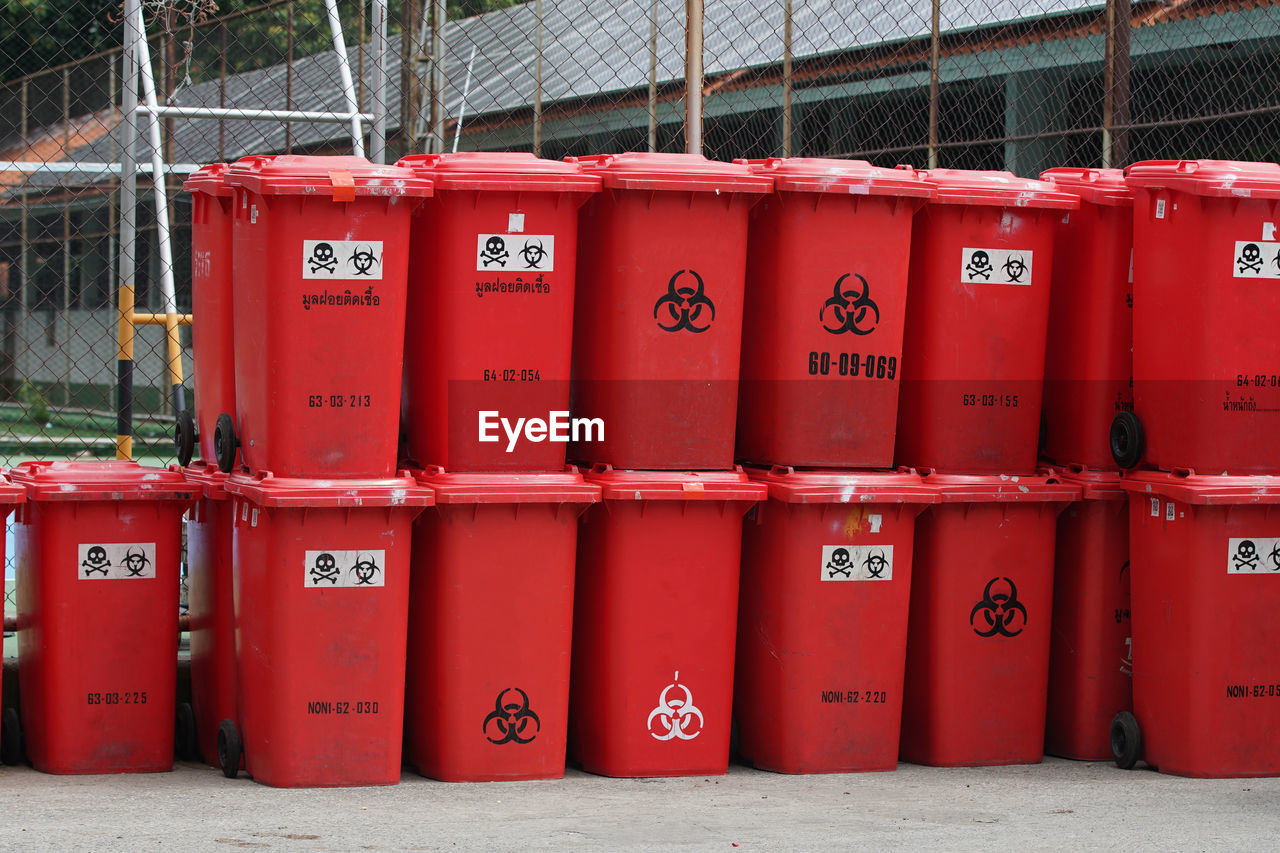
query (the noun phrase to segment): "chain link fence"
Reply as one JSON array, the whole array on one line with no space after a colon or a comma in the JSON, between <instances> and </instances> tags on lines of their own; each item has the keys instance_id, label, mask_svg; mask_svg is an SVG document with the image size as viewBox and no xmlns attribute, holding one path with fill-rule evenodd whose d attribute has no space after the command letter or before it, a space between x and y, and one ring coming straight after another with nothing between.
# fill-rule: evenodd
<instances>
[{"instance_id":1,"label":"chain link fence","mask_svg":"<svg viewBox=\"0 0 1280 853\"><path fill-rule=\"evenodd\" d=\"M686 149L688 33L702 31L701 140L705 155L720 159L801 156L860 158L879 164L1010 170L1027 177L1058 165L1103 166L1157 158L1280 159L1280 4L1271 0L976 0L873 0L447 0L398 0L388 6L386 127L388 159L422 150L529 150L544 157ZM14 0L0 12L0 465L33 458L113 457L116 453L120 192L123 8L108 0ZM181 106L342 112L346 101L325 0L279 0L261 5L192 0L141 0L158 101ZM183 173L200 164L266 152L349 153L352 133L344 124L165 117L161 129L171 215L176 312L190 311L190 201L179 188ZM132 407L135 457L160 465L173 461L165 327L147 324L136 329ZM150 175L139 174L134 286L137 312L165 312ZM337 11L360 111L377 108L372 7L345 2ZM179 332L187 405L199 395L200 366L190 364L190 328ZM146 121L138 117L139 160L150 162Z\"/></svg>"}]
</instances>

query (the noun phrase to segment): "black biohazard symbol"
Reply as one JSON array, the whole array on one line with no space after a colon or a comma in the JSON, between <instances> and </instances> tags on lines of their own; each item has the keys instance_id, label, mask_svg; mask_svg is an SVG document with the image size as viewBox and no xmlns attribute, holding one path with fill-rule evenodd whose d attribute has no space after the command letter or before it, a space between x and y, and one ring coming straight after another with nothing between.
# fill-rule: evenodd
<instances>
[{"instance_id":1,"label":"black biohazard symbol","mask_svg":"<svg viewBox=\"0 0 1280 853\"><path fill-rule=\"evenodd\" d=\"M358 245L348 260L355 271L357 275L367 276L371 275L372 268L379 263L378 259L373 253L371 247L364 245Z\"/></svg>"},{"instance_id":2,"label":"black biohazard symbol","mask_svg":"<svg viewBox=\"0 0 1280 853\"><path fill-rule=\"evenodd\" d=\"M85 571L85 577L100 573L101 575L106 576L111 565L105 549L101 546L91 546L88 550L85 561L81 564Z\"/></svg>"},{"instance_id":3,"label":"black biohazard symbol","mask_svg":"<svg viewBox=\"0 0 1280 853\"><path fill-rule=\"evenodd\" d=\"M974 280L976 276L981 276L985 280L990 280L990 276L993 270L988 253L981 250L975 250L972 254L969 262L965 268L970 281Z\"/></svg>"},{"instance_id":4,"label":"black biohazard symbol","mask_svg":"<svg viewBox=\"0 0 1280 853\"><path fill-rule=\"evenodd\" d=\"M1239 273L1243 274L1247 268L1256 274L1261 274L1262 261L1262 257L1260 248L1257 244L1249 243L1242 247L1240 257L1236 258L1236 263Z\"/></svg>"},{"instance_id":5,"label":"black biohazard symbol","mask_svg":"<svg viewBox=\"0 0 1280 853\"><path fill-rule=\"evenodd\" d=\"M128 571L129 577L142 577L144 572L151 562L147 557L144 550L140 549L136 550L132 547L127 550L124 560L124 567Z\"/></svg>"},{"instance_id":6,"label":"black biohazard symbol","mask_svg":"<svg viewBox=\"0 0 1280 853\"><path fill-rule=\"evenodd\" d=\"M316 557L310 572L313 584L318 585L322 582L327 582L331 585L337 586L340 575L335 557L329 553L321 553Z\"/></svg>"},{"instance_id":7,"label":"black biohazard symbol","mask_svg":"<svg viewBox=\"0 0 1280 853\"><path fill-rule=\"evenodd\" d=\"M828 571L828 578L832 578L839 574L847 578L851 577L852 560L849 551L844 548L837 548L832 554L830 559L825 567Z\"/></svg>"},{"instance_id":8,"label":"black biohazard symbol","mask_svg":"<svg viewBox=\"0 0 1280 853\"><path fill-rule=\"evenodd\" d=\"M502 238L495 236L490 236L485 243L485 248L481 253L480 258L486 268L492 263L496 263L504 267L510 255L505 249L505 242Z\"/></svg>"},{"instance_id":9,"label":"black biohazard symbol","mask_svg":"<svg viewBox=\"0 0 1280 853\"><path fill-rule=\"evenodd\" d=\"M869 578L878 579L883 579L883 572L889 567L889 563L881 551L878 550L867 555L863 563L863 567L867 570Z\"/></svg>"},{"instance_id":10,"label":"black biohazard symbol","mask_svg":"<svg viewBox=\"0 0 1280 853\"><path fill-rule=\"evenodd\" d=\"M1255 543L1250 540L1244 540L1238 545L1236 554L1232 558L1235 564L1236 571L1252 571L1256 569L1259 556Z\"/></svg>"},{"instance_id":11,"label":"black biohazard symbol","mask_svg":"<svg viewBox=\"0 0 1280 853\"><path fill-rule=\"evenodd\" d=\"M1271 552L1268 555L1268 559L1272 562L1273 566L1272 571L1280 571L1280 541L1277 541Z\"/></svg>"},{"instance_id":12,"label":"black biohazard symbol","mask_svg":"<svg viewBox=\"0 0 1280 853\"><path fill-rule=\"evenodd\" d=\"M1028 620L1026 608L1017 598L1016 587L1011 579L998 577L990 580L984 590L983 597L972 609L970 619L971 626L977 635L984 638L989 638L998 634L1007 637L1014 637L1021 633ZM993 588L1003 580L1009 591L992 592ZM979 613L984 617L979 624L975 624L975 620Z\"/></svg>"},{"instance_id":13,"label":"black biohazard symbol","mask_svg":"<svg viewBox=\"0 0 1280 853\"><path fill-rule=\"evenodd\" d=\"M381 571L372 557L366 554L360 554L356 562L350 571L355 580L357 585L372 585Z\"/></svg>"},{"instance_id":14,"label":"black biohazard symbol","mask_svg":"<svg viewBox=\"0 0 1280 853\"><path fill-rule=\"evenodd\" d=\"M337 261L333 247L327 243L322 242L316 244L308 261L311 273L315 275L321 268L331 274L335 272Z\"/></svg>"},{"instance_id":15,"label":"black biohazard symbol","mask_svg":"<svg viewBox=\"0 0 1280 853\"><path fill-rule=\"evenodd\" d=\"M836 281L832 297L826 300L820 313L820 319L825 330L832 334L839 334L849 332L859 335L866 335L875 330L880 318L877 305L870 297L868 283L860 274L852 274L861 284L861 288L851 287L846 290L841 287L851 274L844 274ZM831 320L826 319L829 311L831 315Z\"/></svg>"},{"instance_id":16,"label":"black biohazard symbol","mask_svg":"<svg viewBox=\"0 0 1280 853\"><path fill-rule=\"evenodd\" d=\"M485 718L483 724L483 732L492 743L500 745L511 742L525 744L532 742L540 731L540 719L530 708L528 695L520 688L514 687L500 691L495 701L495 708ZM520 696L520 701L503 701L513 691Z\"/></svg>"},{"instance_id":17,"label":"black biohazard symbol","mask_svg":"<svg viewBox=\"0 0 1280 853\"><path fill-rule=\"evenodd\" d=\"M715 308L710 298L705 295L703 278L694 270L680 270L670 278L667 292L660 297L654 308L654 318L658 320L659 328L669 332L678 332L686 329L694 333L706 332L715 318ZM677 287L677 281L688 272L696 282L696 287ZM710 315L706 326L697 326L696 323L702 315L704 308L709 309ZM664 307L674 325L664 325L659 316L659 311Z\"/></svg>"},{"instance_id":18,"label":"black biohazard symbol","mask_svg":"<svg viewBox=\"0 0 1280 853\"><path fill-rule=\"evenodd\" d=\"M528 269L540 269L539 265L548 254L545 250L540 240L534 241L526 240L523 248L520 253L526 263Z\"/></svg>"},{"instance_id":19,"label":"black biohazard symbol","mask_svg":"<svg viewBox=\"0 0 1280 853\"><path fill-rule=\"evenodd\" d=\"M1026 272L1027 268L1024 259L1020 256L1010 256L1002 267L1010 283L1022 283L1021 278Z\"/></svg>"}]
</instances>

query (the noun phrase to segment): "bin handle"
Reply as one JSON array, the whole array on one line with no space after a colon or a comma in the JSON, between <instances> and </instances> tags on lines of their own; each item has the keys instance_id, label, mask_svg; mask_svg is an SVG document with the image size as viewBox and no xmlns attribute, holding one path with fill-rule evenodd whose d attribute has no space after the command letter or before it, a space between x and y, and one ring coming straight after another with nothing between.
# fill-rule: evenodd
<instances>
[{"instance_id":1,"label":"bin handle","mask_svg":"<svg viewBox=\"0 0 1280 853\"><path fill-rule=\"evenodd\" d=\"M353 202L355 198L355 188L353 175L350 171L339 169L329 169L329 176L332 186L332 201L337 202Z\"/></svg>"},{"instance_id":2,"label":"bin handle","mask_svg":"<svg viewBox=\"0 0 1280 853\"><path fill-rule=\"evenodd\" d=\"M795 470L793 466L778 464L772 464L770 471L770 475L785 476L793 474Z\"/></svg>"}]
</instances>

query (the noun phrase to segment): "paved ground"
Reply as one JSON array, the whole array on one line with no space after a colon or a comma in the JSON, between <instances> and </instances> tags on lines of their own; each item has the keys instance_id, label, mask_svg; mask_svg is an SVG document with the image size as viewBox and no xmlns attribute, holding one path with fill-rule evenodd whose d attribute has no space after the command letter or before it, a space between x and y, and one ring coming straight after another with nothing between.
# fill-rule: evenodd
<instances>
[{"instance_id":1,"label":"paved ground","mask_svg":"<svg viewBox=\"0 0 1280 853\"><path fill-rule=\"evenodd\" d=\"M1110 765L1050 759L1040 766L952 770L903 765L894 773L830 776L783 776L734 766L726 777L618 781L571 771L563 781L446 785L407 774L399 786L375 789L290 791L270 789L245 779L230 781L203 765L183 764L169 774L107 777L54 777L25 768L0 768L0 850L154 849L166 844L201 850L406 850L590 848L736 850L895 848L954 850L1199 850L1228 847L1235 851L1276 849L1280 835L1280 780L1190 780L1144 771L1120 771Z\"/></svg>"}]
</instances>

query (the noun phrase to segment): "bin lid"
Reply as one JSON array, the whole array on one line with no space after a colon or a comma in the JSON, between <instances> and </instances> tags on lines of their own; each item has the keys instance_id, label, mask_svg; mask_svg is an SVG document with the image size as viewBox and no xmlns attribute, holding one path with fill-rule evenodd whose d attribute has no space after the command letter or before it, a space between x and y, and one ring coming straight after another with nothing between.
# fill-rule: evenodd
<instances>
[{"instance_id":1,"label":"bin lid","mask_svg":"<svg viewBox=\"0 0 1280 853\"><path fill-rule=\"evenodd\" d=\"M818 504L833 503L936 503L940 500L937 490L926 486L923 479L915 470L885 471L797 470L787 466L775 466L770 469L746 468L750 480L767 486L769 498L788 503Z\"/></svg>"},{"instance_id":2,"label":"bin lid","mask_svg":"<svg viewBox=\"0 0 1280 853\"><path fill-rule=\"evenodd\" d=\"M586 482L576 468L571 467L563 472L541 473L472 473L448 472L439 467L432 467L425 470L413 472L418 483L431 488L434 492L436 505L488 503L495 504L526 503L595 503L601 500L601 486Z\"/></svg>"},{"instance_id":3,"label":"bin lid","mask_svg":"<svg viewBox=\"0 0 1280 853\"><path fill-rule=\"evenodd\" d=\"M46 461L24 461L9 473L14 483L24 486L29 500L47 501L122 500L157 500L191 502L201 494L200 486L190 482L180 473L168 469L143 466L132 460L90 461Z\"/></svg>"},{"instance_id":4,"label":"bin lid","mask_svg":"<svg viewBox=\"0 0 1280 853\"><path fill-rule=\"evenodd\" d=\"M1076 464L1057 469L1057 475L1063 482L1081 487L1083 499L1110 500L1126 499L1126 495L1121 483L1121 473L1114 471L1104 471L1092 469Z\"/></svg>"},{"instance_id":5,"label":"bin lid","mask_svg":"<svg viewBox=\"0 0 1280 853\"><path fill-rule=\"evenodd\" d=\"M1076 209L1079 205L1079 198L1049 182L1021 178L1008 171L980 171L949 169L935 169L920 172L924 179L935 185L937 191L931 201L935 203L1049 209Z\"/></svg>"},{"instance_id":6,"label":"bin lid","mask_svg":"<svg viewBox=\"0 0 1280 853\"><path fill-rule=\"evenodd\" d=\"M182 188L191 193L200 192L213 196L229 197L233 195L233 190L226 180L230 165L226 163L213 163L202 167L189 175Z\"/></svg>"},{"instance_id":7,"label":"bin lid","mask_svg":"<svg viewBox=\"0 0 1280 853\"><path fill-rule=\"evenodd\" d=\"M933 185L925 181L921 173L909 167L893 169L877 167L864 160L795 157L791 158L771 158L758 160L738 159L733 162L749 166L754 173L773 177L775 191L808 192L830 192L853 195L867 195L930 198L934 195Z\"/></svg>"},{"instance_id":8,"label":"bin lid","mask_svg":"<svg viewBox=\"0 0 1280 853\"><path fill-rule=\"evenodd\" d=\"M940 503L989 502L1068 502L1080 499L1081 491L1079 486L1063 482L1055 471L1043 469L1030 476L1006 475L981 475L947 474L926 472L923 478L926 485L938 490Z\"/></svg>"},{"instance_id":9,"label":"bin lid","mask_svg":"<svg viewBox=\"0 0 1280 853\"><path fill-rule=\"evenodd\" d=\"M242 186L253 192L265 195L330 195L335 202L352 201L356 196L373 197L388 197L403 196L426 197L432 195L432 185L430 181L415 175L411 170L374 164L362 157L351 155L326 156L286 155L252 156L241 158L230 166L226 180L232 186Z\"/></svg>"},{"instance_id":10,"label":"bin lid","mask_svg":"<svg viewBox=\"0 0 1280 853\"><path fill-rule=\"evenodd\" d=\"M603 185L599 175L586 175L580 166L567 162L544 159L527 152L460 152L456 153L411 155L400 159L395 166L412 170L415 175L431 180L437 190L545 191L550 192L598 192Z\"/></svg>"},{"instance_id":11,"label":"bin lid","mask_svg":"<svg viewBox=\"0 0 1280 853\"><path fill-rule=\"evenodd\" d=\"M419 486L406 470L391 478L363 479L318 479L278 477L266 471L251 474L243 470L231 474L223 485L228 493L242 497L258 506L286 508L376 507L426 507L434 504L432 490Z\"/></svg>"},{"instance_id":12,"label":"bin lid","mask_svg":"<svg viewBox=\"0 0 1280 853\"><path fill-rule=\"evenodd\" d=\"M204 461L196 461L186 468L176 465L170 465L169 470L179 472L190 482L199 486L204 498L215 500L227 500L229 496L225 489L225 482L230 475L221 471L217 464Z\"/></svg>"},{"instance_id":13,"label":"bin lid","mask_svg":"<svg viewBox=\"0 0 1280 853\"><path fill-rule=\"evenodd\" d=\"M18 504L24 502L26 497L26 489L21 485L13 483L0 473L0 505L9 504Z\"/></svg>"},{"instance_id":14,"label":"bin lid","mask_svg":"<svg viewBox=\"0 0 1280 853\"><path fill-rule=\"evenodd\" d=\"M1124 170L1113 168L1100 169L1069 167L1055 167L1040 174L1041 181L1051 181L1059 188L1079 196L1082 200L1096 205L1117 206L1133 206L1133 191L1125 180Z\"/></svg>"},{"instance_id":15,"label":"bin lid","mask_svg":"<svg viewBox=\"0 0 1280 853\"><path fill-rule=\"evenodd\" d=\"M1176 470L1172 472L1154 471L1128 471L1120 481L1125 492L1157 495L1195 505L1274 504L1280 504L1280 476L1270 475L1200 475L1188 470Z\"/></svg>"},{"instance_id":16,"label":"bin lid","mask_svg":"<svg viewBox=\"0 0 1280 853\"><path fill-rule=\"evenodd\" d=\"M1132 164L1125 171L1127 181L1131 187L1166 188L1209 197L1280 198L1280 164L1275 163L1214 160L1152 160Z\"/></svg>"},{"instance_id":17,"label":"bin lid","mask_svg":"<svg viewBox=\"0 0 1280 853\"><path fill-rule=\"evenodd\" d=\"M739 467L729 471L701 472L617 470L607 465L599 465L585 475L586 482L599 484L603 489L602 497L606 500L668 500L745 501L756 502L767 498L768 490L765 485L751 482L745 472Z\"/></svg>"},{"instance_id":18,"label":"bin lid","mask_svg":"<svg viewBox=\"0 0 1280 853\"><path fill-rule=\"evenodd\" d=\"M565 158L566 162L579 164L586 172L602 175L605 188L625 189L755 193L768 193L774 185L771 177L757 174L746 165L710 160L698 154L628 152L617 154Z\"/></svg>"}]
</instances>

